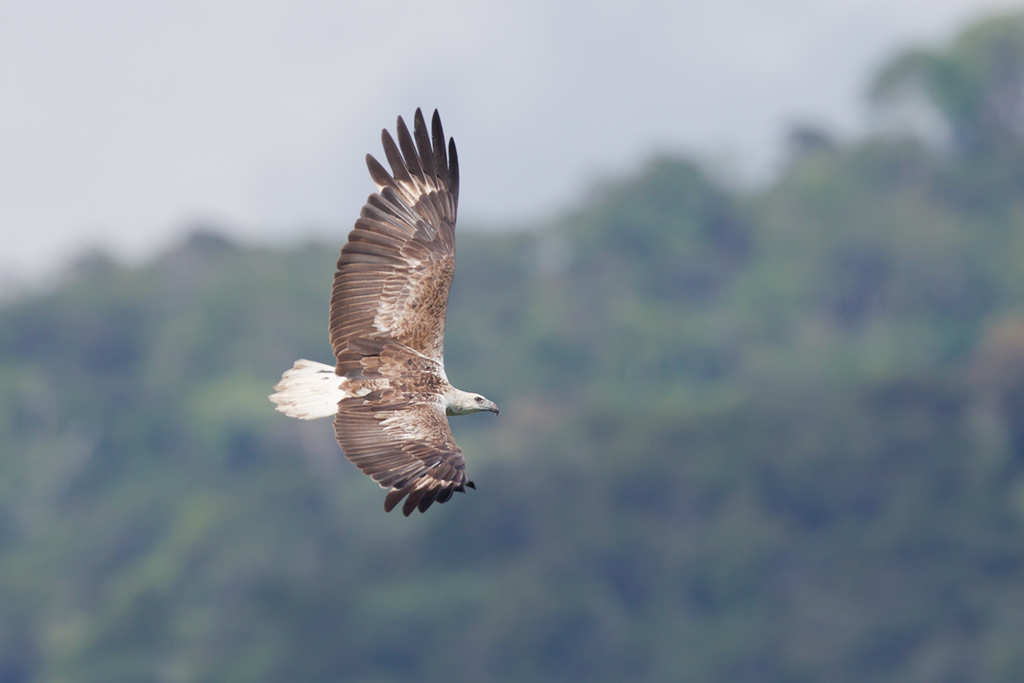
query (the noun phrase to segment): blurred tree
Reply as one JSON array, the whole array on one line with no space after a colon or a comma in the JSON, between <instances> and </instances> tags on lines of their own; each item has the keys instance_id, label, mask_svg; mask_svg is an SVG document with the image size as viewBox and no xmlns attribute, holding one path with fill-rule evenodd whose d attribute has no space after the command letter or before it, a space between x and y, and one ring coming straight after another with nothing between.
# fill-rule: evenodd
<instances>
[{"instance_id":1,"label":"blurred tree","mask_svg":"<svg viewBox=\"0 0 1024 683\"><path fill-rule=\"evenodd\" d=\"M794 162L834 152L839 148L831 132L816 124L810 123L797 123L790 126L786 136L785 144L787 153L791 162Z\"/></svg>"},{"instance_id":2,"label":"blurred tree","mask_svg":"<svg viewBox=\"0 0 1024 683\"><path fill-rule=\"evenodd\" d=\"M923 96L941 115L949 126L955 148L963 154L974 157L995 153L1008 144L1018 145L1024 129L1024 14L1017 13L980 22L962 33L947 49L941 51L911 50L893 60L878 73L870 89L871 98L880 105L908 96Z\"/></svg>"},{"instance_id":3,"label":"blurred tree","mask_svg":"<svg viewBox=\"0 0 1024 683\"><path fill-rule=\"evenodd\" d=\"M1011 447L1017 458L1024 462L1024 319L1016 315L1009 315L998 319L986 328L972 360L972 378L981 398L995 411L1010 439Z\"/></svg>"},{"instance_id":4,"label":"blurred tree","mask_svg":"<svg viewBox=\"0 0 1024 683\"><path fill-rule=\"evenodd\" d=\"M567 219L567 232L575 249L574 270L601 268L611 276L627 274L614 272L614 259L641 259L647 266L640 272L629 272L630 280L614 279L609 285L655 298L672 299L704 299L720 292L750 253L751 224L738 210L734 198L715 185L699 167L687 161L662 158L649 163L637 177L629 181L605 186L592 193L592 201L581 211Z\"/></svg>"}]
</instances>

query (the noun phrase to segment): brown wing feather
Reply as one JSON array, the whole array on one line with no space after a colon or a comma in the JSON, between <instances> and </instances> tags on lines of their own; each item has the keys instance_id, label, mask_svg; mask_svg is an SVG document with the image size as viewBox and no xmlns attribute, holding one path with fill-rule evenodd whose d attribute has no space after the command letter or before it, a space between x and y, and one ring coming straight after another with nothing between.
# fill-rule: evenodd
<instances>
[{"instance_id":1,"label":"brown wing feather","mask_svg":"<svg viewBox=\"0 0 1024 683\"><path fill-rule=\"evenodd\" d=\"M462 452L454 442L445 414L443 405L439 402L420 402L398 390L385 390L362 397L341 400L334 424L337 439L349 460L383 487L391 489L385 500L385 510L389 511L408 496L402 512L407 516L415 509L425 511L433 502L444 503L457 491L464 491L466 486L471 484L466 474Z\"/></svg>"},{"instance_id":2,"label":"brown wing feather","mask_svg":"<svg viewBox=\"0 0 1024 683\"><path fill-rule=\"evenodd\" d=\"M442 359L446 305L454 271L455 249L454 233L458 194L458 164L454 141L449 141L447 153L439 115L435 110L430 135L420 109L415 114L413 134L399 116L397 124L397 143L386 130L381 133L385 154L391 168L390 175L374 157L367 155L367 166L379 191L368 198L338 261L331 300L330 335L339 374L345 374L355 367L360 355L349 347L352 340L362 338L392 338L438 362Z\"/></svg>"},{"instance_id":3,"label":"brown wing feather","mask_svg":"<svg viewBox=\"0 0 1024 683\"><path fill-rule=\"evenodd\" d=\"M423 512L434 502L445 503L454 493L472 485L467 476L461 449L456 445L445 414L444 400L437 391L444 383L437 364L398 342L363 338L352 342L353 351L362 355L357 366L348 371L349 378L371 390L365 396L342 399L334 422L336 438L349 460L383 487L391 489L385 500L385 510L390 511L404 498L403 512L407 517L415 508Z\"/></svg>"}]
</instances>

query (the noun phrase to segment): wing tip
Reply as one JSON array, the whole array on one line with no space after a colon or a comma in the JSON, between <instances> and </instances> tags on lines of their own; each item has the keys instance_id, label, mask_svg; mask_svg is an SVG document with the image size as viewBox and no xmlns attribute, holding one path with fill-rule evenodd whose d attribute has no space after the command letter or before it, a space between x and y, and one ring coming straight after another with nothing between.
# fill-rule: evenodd
<instances>
[{"instance_id":1,"label":"wing tip","mask_svg":"<svg viewBox=\"0 0 1024 683\"><path fill-rule=\"evenodd\" d=\"M387 495L384 502L384 507L385 513L389 513L401 500L405 496L405 491L398 489L392 489Z\"/></svg>"},{"instance_id":2,"label":"wing tip","mask_svg":"<svg viewBox=\"0 0 1024 683\"><path fill-rule=\"evenodd\" d=\"M446 486L427 488L417 488L413 485L402 488L392 488L385 497L384 506L385 513L389 513L394 509L405 499L401 511L405 517L410 516L416 509L422 514L434 503L443 504L452 498L455 492L465 493L466 487L476 489L475 483L470 481L463 485L457 485L453 483Z\"/></svg>"}]
</instances>

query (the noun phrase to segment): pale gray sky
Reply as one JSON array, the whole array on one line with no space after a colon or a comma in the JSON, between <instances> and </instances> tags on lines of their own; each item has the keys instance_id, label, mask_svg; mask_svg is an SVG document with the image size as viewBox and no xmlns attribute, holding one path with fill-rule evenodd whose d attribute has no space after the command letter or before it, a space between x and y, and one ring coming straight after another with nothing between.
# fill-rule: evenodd
<instances>
[{"instance_id":1,"label":"pale gray sky","mask_svg":"<svg viewBox=\"0 0 1024 683\"><path fill-rule=\"evenodd\" d=\"M127 0L0 2L0 283L36 278L91 245L131 259L146 258L199 221L223 225L236 238L283 243L312 236L343 238L372 187L361 157L380 151L379 130L419 107L440 108L447 132L458 141L463 173L460 218L493 225L543 218L571 205L595 179L625 173L656 151L668 150L724 160L746 176L771 169L787 122L813 120L848 134L859 129L863 88L872 69L901 47L946 40L969 21L1022 3L993 0L742 0L642 1L465 0L348 2L243 0L140 3Z\"/></svg>"}]
</instances>

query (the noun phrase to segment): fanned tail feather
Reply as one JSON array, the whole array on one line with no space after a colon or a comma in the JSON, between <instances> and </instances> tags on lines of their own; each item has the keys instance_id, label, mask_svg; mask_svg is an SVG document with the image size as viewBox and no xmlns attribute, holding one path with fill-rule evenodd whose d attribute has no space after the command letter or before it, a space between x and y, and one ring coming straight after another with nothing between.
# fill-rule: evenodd
<instances>
[{"instance_id":1,"label":"fanned tail feather","mask_svg":"<svg viewBox=\"0 0 1024 683\"><path fill-rule=\"evenodd\" d=\"M337 412L338 402L352 395L341 388L345 379L338 376L333 366L307 360L297 360L291 369L287 370L274 388L276 392L268 398L277 405L276 409L291 417L307 420L333 416Z\"/></svg>"}]
</instances>

